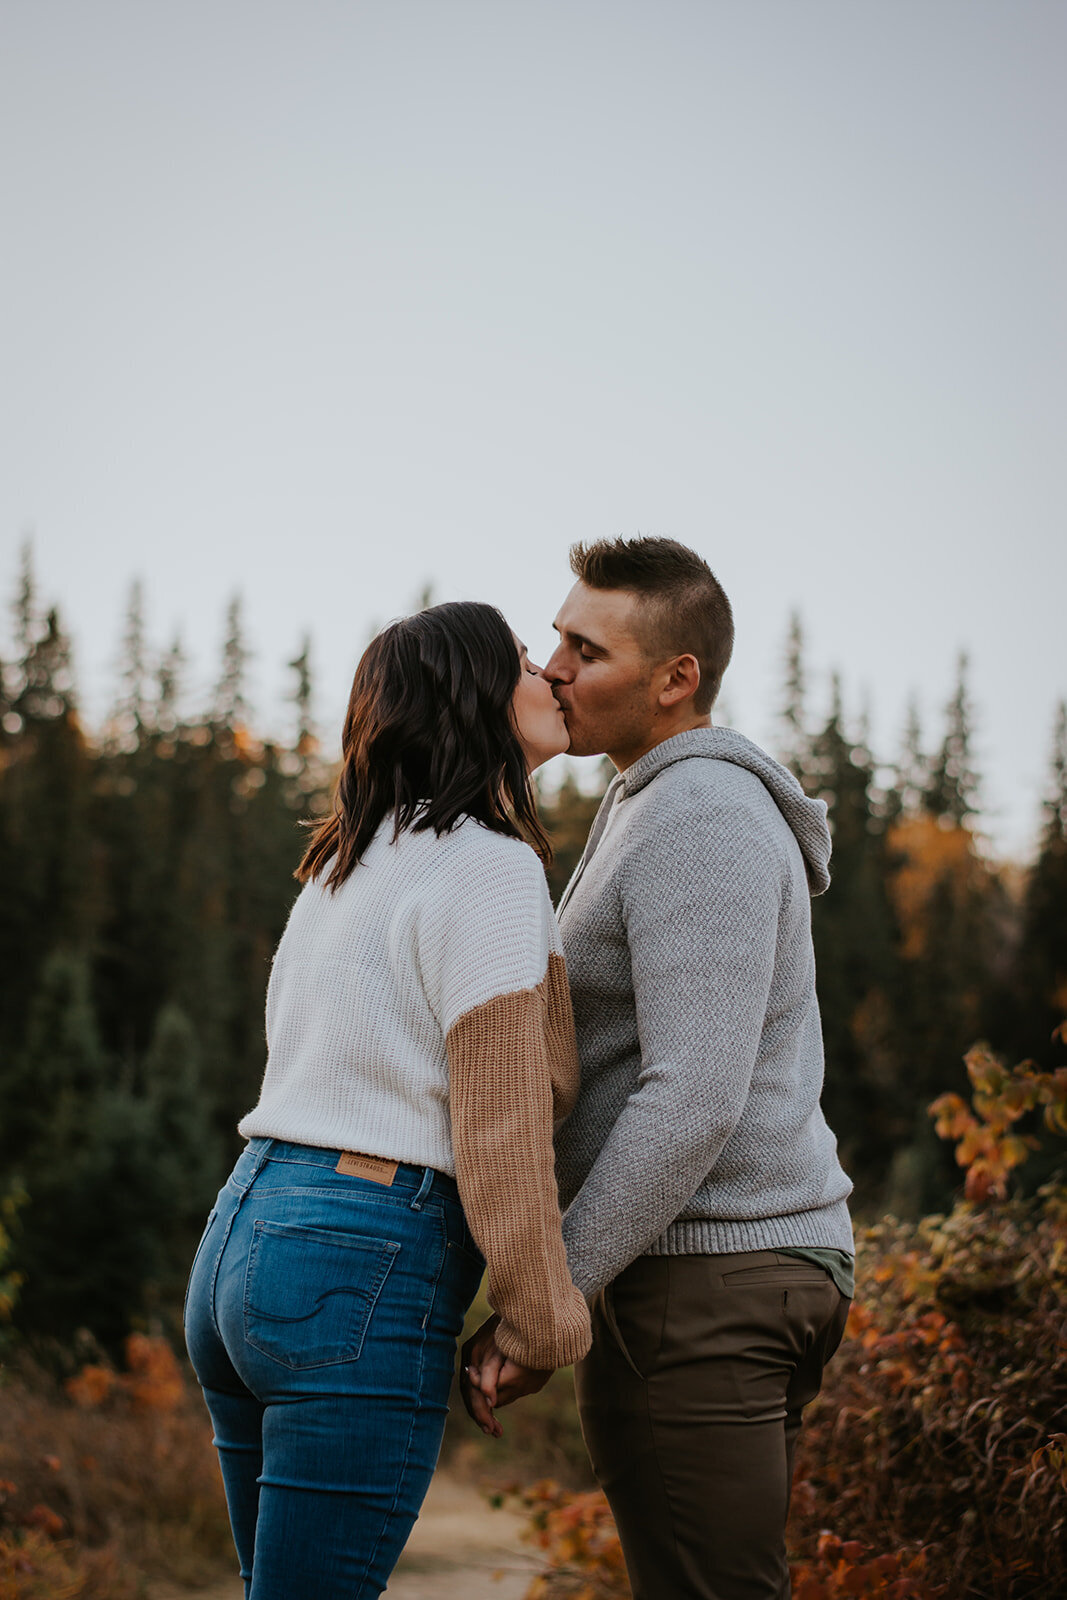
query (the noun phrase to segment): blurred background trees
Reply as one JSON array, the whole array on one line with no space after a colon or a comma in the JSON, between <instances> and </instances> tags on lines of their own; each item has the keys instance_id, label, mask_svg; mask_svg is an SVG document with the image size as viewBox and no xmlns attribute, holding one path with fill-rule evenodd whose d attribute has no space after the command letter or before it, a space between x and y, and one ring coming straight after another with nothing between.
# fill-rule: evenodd
<instances>
[{"instance_id":1,"label":"blurred background trees","mask_svg":"<svg viewBox=\"0 0 1067 1600\"><path fill-rule=\"evenodd\" d=\"M218 682L205 715L180 714L182 659L180 641L154 659L145 638L141 589L131 589L112 710L99 736L90 740L79 719L67 637L56 609L40 614L27 553L14 606L17 658L0 669L0 1195L18 1186L28 1197L10 1226L9 1263L21 1280L12 1316L24 1331L66 1339L82 1326L114 1346L137 1318L180 1301L185 1269L208 1208L235 1147L234 1124L256 1097L264 1061L263 1000L270 959L297 888L291 876L303 845L299 821L327 804L330 773L319 756L312 718L308 643L292 663L294 732L287 746L256 740L247 725L240 603L230 604Z\"/></svg>"},{"instance_id":2,"label":"blurred background trees","mask_svg":"<svg viewBox=\"0 0 1067 1600\"><path fill-rule=\"evenodd\" d=\"M156 652L145 637L143 594L132 586L117 666L115 701L103 727L91 736L80 721L70 647L58 610L40 604L27 551L19 574L14 609L14 657L0 666L0 1193L26 1196L5 1223L12 1318L24 1334L65 1339L84 1326L115 1347L129 1327L180 1301L184 1276L204 1216L238 1146L234 1125L256 1098L265 1057L264 1000L270 960L298 888L292 876L304 844L300 822L328 805L333 774L316 735L310 641L291 659L292 734L282 742L258 739L249 724L240 601L231 602L216 685L202 714L186 714L181 641ZM833 889L814 903L814 931L827 1054L825 1104L862 1210L912 1216L943 1205L959 1179L924 1110L937 1093L966 1087L962 1055L980 1037L1011 1057L1042 1050L1067 1008L1067 711L1058 709L1038 856L1025 871L991 861L980 840L981 786L974 765L965 660L929 750L913 714L896 761L880 762L835 682L828 716L813 721L806 709L802 627L794 618L787 643L779 751L809 792L827 800L834 837ZM570 776L541 799L557 852L550 883L557 898L582 849L599 799Z\"/></svg>"}]
</instances>

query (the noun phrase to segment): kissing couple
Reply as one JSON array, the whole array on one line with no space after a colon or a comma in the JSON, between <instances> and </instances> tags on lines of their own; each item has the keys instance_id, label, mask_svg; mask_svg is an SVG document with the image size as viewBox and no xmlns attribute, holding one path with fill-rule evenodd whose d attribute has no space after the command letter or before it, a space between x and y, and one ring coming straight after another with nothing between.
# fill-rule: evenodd
<instances>
[{"instance_id":1,"label":"kissing couple","mask_svg":"<svg viewBox=\"0 0 1067 1600\"><path fill-rule=\"evenodd\" d=\"M809 902L829 885L827 808L754 743L710 719L734 640L730 602L704 560L673 540L640 537L573 547L574 584L557 614L558 648L539 668L495 608L470 601L438 605L387 626L368 646L354 674L333 811L315 823L296 877L302 885L273 960L266 1000L267 1062L259 1101L238 1125L248 1142L210 1213L191 1271L185 1311L187 1344L212 1420L247 1600L370 1600L382 1593L418 1514L439 1454L459 1333L484 1272L493 1314L462 1350L461 1390L469 1413L487 1434L500 1433L497 1410L542 1387L555 1368L573 1364L583 1436L616 1520L635 1600L786 1600L790 1591L784 1532L800 1417L842 1335L854 1282L848 1182L820 1108L823 1062ZM556 917L542 867L550 852L530 782L534 769L563 751L607 755L616 768Z\"/></svg>"}]
</instances>

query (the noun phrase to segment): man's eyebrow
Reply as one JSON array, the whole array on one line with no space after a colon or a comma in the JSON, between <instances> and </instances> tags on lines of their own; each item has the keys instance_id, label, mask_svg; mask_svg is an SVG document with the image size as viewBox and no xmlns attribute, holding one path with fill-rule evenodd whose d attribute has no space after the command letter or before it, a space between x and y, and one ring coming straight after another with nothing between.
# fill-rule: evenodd
<instances>
[{"instance_id":1,"label":"man's eyebrow","mask_svg":"<svg viewBox=\"0 0 1067 1600\"><path fill-rule=\"evenodd\" d=\"M559 623L553 623L553 629L563 637L564 634L580 646L585 646L601 654L608 654L606 647L570 628L560 628Z\"/></svg>"}]
</instances>

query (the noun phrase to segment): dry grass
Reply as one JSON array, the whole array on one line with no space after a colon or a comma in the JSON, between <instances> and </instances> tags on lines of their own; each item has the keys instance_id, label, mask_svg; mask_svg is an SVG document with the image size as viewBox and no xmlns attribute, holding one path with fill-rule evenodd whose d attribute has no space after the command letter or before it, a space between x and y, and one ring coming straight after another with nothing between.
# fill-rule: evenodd
<instances>
[{"instance_id":1,"label":"dry grass","mask_svg":"<svg viewBox=\"0 0 1067 1600\"><path fill-rule=\"evenodd\" d=\"M190 1584L207 1581L233 1555L220 1476L200 1392L183 1380L181 1369L166 1342L136 1336L127 1347L129 1371L122 1373L95 1363L63 1387L30 1366L6 1374L0 1394L4 1424L0 1441L0 1600L135 1600L147 1574Z\"/></svg>"}]
</instances>

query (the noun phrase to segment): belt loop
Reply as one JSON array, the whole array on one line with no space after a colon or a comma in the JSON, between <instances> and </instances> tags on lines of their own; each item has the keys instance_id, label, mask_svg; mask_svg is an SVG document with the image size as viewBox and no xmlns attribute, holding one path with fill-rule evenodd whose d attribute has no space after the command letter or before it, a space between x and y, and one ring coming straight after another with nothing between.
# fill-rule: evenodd
<instances>
[{"instance_id":1,"label":"belt loop","mask_svg":"<svg viewBox=\"0 0 1067 1600\"><path fill-rule=\"evenodd\" d=\"M273 1146L278 1142L272 1138L255 1140L260 1147L254 1153L252 1169L246 1181L240 1191L242 1198L248 1192L262 1168L269 1158Z\"/></svg>"},{"instance_id":2,"label":"belt loop","mask_svg":"<svg viewBox=\"0 0 1067 1600\"><path fill-rule=\"evenodd\" d=\"M429 1194L436 1174L434 1167L425 1167L421 1184L411 1203L410 1209L418 1211L422 1209L422 1205Z\"/></svg>"}]
</instances>

